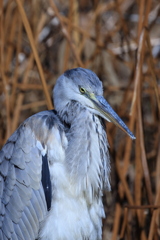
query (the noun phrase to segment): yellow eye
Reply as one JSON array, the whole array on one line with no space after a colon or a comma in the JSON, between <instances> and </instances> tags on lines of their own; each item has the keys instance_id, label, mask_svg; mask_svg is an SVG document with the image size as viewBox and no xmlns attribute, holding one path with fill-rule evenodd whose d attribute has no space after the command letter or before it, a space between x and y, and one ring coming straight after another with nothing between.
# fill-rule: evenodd
<instances>
[{"instance_id":1,"label":"yellow eye","mask_svg":"<svg viewBox=\"0 0 160 240\"><path fill-rule=\"evenodd\" d=\"M82 87L80 87L79 89L82 94L83 94L87 91Z\"/></svg>"}]
</instances>

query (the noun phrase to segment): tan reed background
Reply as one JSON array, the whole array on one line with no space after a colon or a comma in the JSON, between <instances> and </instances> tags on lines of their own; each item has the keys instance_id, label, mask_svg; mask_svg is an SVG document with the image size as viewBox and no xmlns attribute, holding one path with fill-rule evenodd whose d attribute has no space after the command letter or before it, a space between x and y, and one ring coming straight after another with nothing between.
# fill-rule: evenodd
<instances>
[{"instance_id":1,"label":"tan reed background","mask_svg":"<svg viewBox=\"0 0 160 240\"><path fill-rule=\"evenodd\" d=\"M104 193L104 201L106 212L106 218L103 223L103 240L110 240L123 239L128 240L137 239L146 240L160 240L160 4L159 0L58 0L4 0L0 0L0 147L4 144L7 139L25 118L39 111L52 108L51 93L57 77L67 69L79 66L91 69L100 77L104 85L104 95L112 106L135 134L137 141L132 141L112 124L107 123L107 132L110 145L110 150L112 170L111 177L112 191Z\"/></svg>"}]
</instances>

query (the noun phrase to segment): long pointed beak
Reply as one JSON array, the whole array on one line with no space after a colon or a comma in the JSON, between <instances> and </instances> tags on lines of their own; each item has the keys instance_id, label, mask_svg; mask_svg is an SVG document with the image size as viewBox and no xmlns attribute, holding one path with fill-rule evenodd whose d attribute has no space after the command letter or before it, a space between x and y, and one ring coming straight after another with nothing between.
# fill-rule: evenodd
<instances>
[{"instance_id":1,"label":"long pointed beak","mask_svg":"<svg viewBox=\"0 0 160 240\"><path fill-rule=\"evenodd\" d=\"M136 138L126 125L116 113L105 99L101 96L95 96L94 94L90 94L89 98L93 103L95 107L96 111L97 109L101 115L102 116L107 120L114 123L117 126L126 133L133 139L137 139Z\"/></svg>"}]
</instances>

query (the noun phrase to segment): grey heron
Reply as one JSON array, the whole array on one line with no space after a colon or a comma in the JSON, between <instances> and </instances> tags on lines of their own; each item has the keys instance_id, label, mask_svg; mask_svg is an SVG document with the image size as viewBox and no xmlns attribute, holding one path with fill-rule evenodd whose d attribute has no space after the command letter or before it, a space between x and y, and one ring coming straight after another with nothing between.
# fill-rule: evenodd
<instances>
[{"instance_id":1,"label":"grey heron","mask_svg":"<svg viewBox=\"0 0 160 240\"><path fill-rule=\"evenodd\" d=\"M129 135L133 139L135 138L133 134L113 110L104 98L102 83L96 75L91 70L80 68L77 68L66 71L63 75L59 77L53 90L53 94L55 110L44 111L36 114L24 121L8 140L0 152L0 240L10 239L15 240L19 239L28 240L42 239L45 240L98 240L102 239L102 220L105 216L102 199L104 189L110 190L110 183L109 179L110 171L110 164L107 137L103 120L112 121Z\"/></svg>"}]
</instances>

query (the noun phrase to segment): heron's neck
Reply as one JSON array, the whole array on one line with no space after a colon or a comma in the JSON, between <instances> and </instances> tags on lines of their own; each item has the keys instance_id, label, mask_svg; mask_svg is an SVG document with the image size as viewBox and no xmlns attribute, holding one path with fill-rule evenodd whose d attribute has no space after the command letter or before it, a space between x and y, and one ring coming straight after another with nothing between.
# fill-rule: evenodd
<instances>
[{"instance_id":1,"label":"heron's neck","mask_svg":"<svg viewBox=\"0 0 160 240\"><path fill-rule=\"evenodd\" d=\"M101 121L98 117L91 113L84 107L80 103L76 102L71 102L60 115L62 120L69 125L69 127L66 132L66 135L68 139L68 147L66 151L66 165L72 182L76 185L76 189L77 193L82 192L87 193L89 199L93 199L93 195L101 194L104 187L110 189L109 178L110 167L108 151L108 143L106 137L106 133L104 128L101 123Z\"/></svg>"},{"instance_id":2,"label":"heron's neck","mask_svg":"<svg viewBox=\"0 0 160 240\"><path fill-rule=\"evenodd\" d=\"M58 115L59 115L63 123L70 125L75 121L75 117L76 119L77 117L84 107L79 103L75 101L71 100L73 101L68 102L62 110L58 111Z\"/></svg>"}]
</instances>

